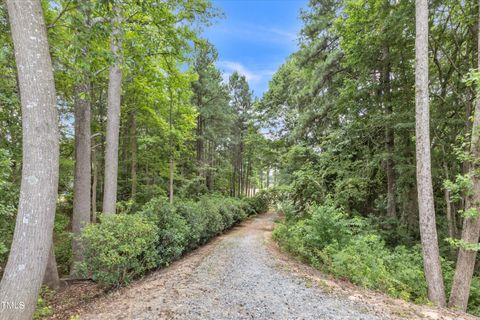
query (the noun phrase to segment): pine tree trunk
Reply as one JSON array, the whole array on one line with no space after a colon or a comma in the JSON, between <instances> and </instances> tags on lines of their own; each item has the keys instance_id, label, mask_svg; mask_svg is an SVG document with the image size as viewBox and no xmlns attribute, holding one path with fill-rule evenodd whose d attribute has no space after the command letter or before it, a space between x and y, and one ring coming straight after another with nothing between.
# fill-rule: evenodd
<instances>
[{"instance_id":1,"label":"pine tree trunk","mask_svg":"<svg viewBox=\"0 0 480 320\"><path fill-rule=\"evenodd\" d=\"M130 138L131 160L130 174L131 176L131 200L135 200L137 189L137 142L136 121L135 112L136 111L132 110L129 115Z\"/></svg>"},{"instance_id":2,"label":"pine tree trunk","mask_svg":"<svg viewBox=\"0 0 480 320\"><path fill-rule=\"evenodd\" d=\"M92 179L92 183L91 204L91 212L92 210L91 221L92 223L96 223L97 217L97 195L98 173L98 168L97 159L96 146L94 145L92 149L92 155L91 153L92 163L92 172L93 170ZM93 138L92 141L95 145L95 141Z\"/></svg>"},{"instance_id":3,"label":"pine tree trunk","mask_svg":"<svg viewBox=\"0 0 480 320\"><path fill-rule=\"evenodd\" d=\"M477 252L472 250L466 250L460 247L458 254L457 263L451 293L449 302L449 306L453 306L465 311L467 308L472 278L474 270ZM480 217L478 217L480 213L480 178L478 174L480 168L478 161L474 161L468 165L469 173L473 183L472 193L466 198L466 210L473 209L477 211L477 217L472 218L464 217L462 233L461 239L467 243L477 244L479 240L480 230ZM473 121L470 151L472 158L476 160L480 158L480 91L477 87L477 93ZM478 67L480 70L480 32L478 32L477 45L477 51ZM478 28L480 31L480 0L478 2Z\"/></svg>"},{"instance_id":4,"label":"pine tree trunk","mask_svg":"<svg viewBox=\"0 0 480 320\"><path fill-rule=\"evenodd\" d=\"M84 227L90 223L91 197L91 106L89 97L90 95L90 87L86 82L75 86L74 90L75 96L75 157L74 192L73 205L72 228L73 235L72 246L73 261L71 270L72 274L76 270L77 266L83 259L83 250L79 238Z\"/></svg>"},{"instance_id":5,"label":"pine tree trunk","mask_svg":"<svg viewBox=\"0 0 480 320\"><path fill-rule=\"evenodd\" d=\"M270 185L270 168L268 168L266 174L266 188L268 189Z\"/></svg>"},{"instance_id":6,"label":"pine tree trunk","mask_svg":"<svg viewBox=\"0 0 480 320\"><path fill-rule=\"evenodd\" d=\"M260 174L259 172L260 178L259 176L260 184L260 189L263 189L263 170L260 170Z\"/></svg>"},{"instance_id":7,"label":"pine tree trunk","mask_svg":"<svg viewBox=\"0 0 480 320\"><path fill-rule=\"evenodd\" d=\"M24 306L24 308L2 308L1 320L24 320L31 319L35 309L38 295L44 276L52 243L53 226L58 188L59 162L59 138L55 88L46 30L40 1L30 0L8 0L7 4L14 47L19 83L22 109L23 149L22 176L19 203L13 240L7 263L0 286L0 301Z\"/></svg>"},{"instance_id":8,"label":"pine tree trunk","mask_svg":"<svg viewBox=\"0 0 480 320\"><path fill-rule=\"evenodd\" d=\"M396 218L396 208L395 185L395 163L393 158L394 154L394 131L391 119L393 111L391 100L391 89L390 76L391 72L390 63L390 54L388 46L385 45L383 51L383 60L384 66L382 74L383 82L383 97L385 110L385 114L387 119L386 123L387 123L385 131L385 143L387 154L386 168L387 184L387 217Z\"/></svg>"},{"instance_id":9,"label":"pine tree trunk","mask_svg":"<svg viewBox=\"0 0 480 320\"><path fill-rule=\"evenodd\" d=\"M200 176L204 176L204 147L203 126L203 119L201 115L198 115L197 122L197 130L196 151L196 158Z\"/></svg>"},{"instance_id":10,"label":"pine tree trunk","mask_svg":"<svg viewBox=\"0 0 480 320\"><path fill-rule=\"evenodd\" d=\"M174 171L174 162L173 158L170 159L169 168L169 199L171 204L173 203L174 191L173 187Z\"/></svg>"},{"instance_id":11,"label":"pine tree trunk","mask_svg":"<svg viewBox=\"0 0 480 320\"><path fill-rule=\"evenodd\" d=\"M419 209L420 232L423 252L425 274L427 282L429 299L435 304L439 306L445 306L445 294L443 278L441 269L437 235L432 182L431 169L430 135L429 120L428 59L428 0L417 0L416 3L416 69L415 73L416 87L416 149L418 197Z\"/></svg>"},{"instance_id":12,"label":"pine tree trunk","mask_svg":"<svg viewBox=\"0 0 480 320\"><path fill-rule=\"evenodd\" d=\"M450 238L456 238L457 234L457 228L455 216L455 212L456 211L452 210L452 206L450 192L447 188L444 188L444 196L446 209L446 213L448 229L448 234ZM445 159L446 159L446 154L444 150L443 152L444 158L443 165L444 175L446 180L449 180L449 171L447 163Z\"/></svg>"},{"instance_id":13,"label":"pine tree trunk","mask_svg":"<svg viewBox=\"0 0 480 320\"><path fill-rule=\"evenodd\" d=\"M114 16L112 20L112 29L111 50L113 55L114 63L110 68L109 75L107 106L107 119L106 140L105 163L104 196L103 194L103 212L107 214L113 214L116 212L117 190L118 168L119 137L120 121L121 85L122 80L121 61L122 33L121 25L122 21L122 13L118 3L114 0L112 10Z\"/></svg>"},{"instance_id":14,"label":"pine tree trunk","mask_svg":"<svg viewBox=\"0 0 480 320\"><path fill-rule=\"evenodd\" d=\"M214 169L213 171L214 165L214 157L215 147L214 142L210 143L210 150L208 156L208 168L206 176L206 181L207 189L212 192L214 185L214 180L213 175Z\"/></svg>"}]
</instances>

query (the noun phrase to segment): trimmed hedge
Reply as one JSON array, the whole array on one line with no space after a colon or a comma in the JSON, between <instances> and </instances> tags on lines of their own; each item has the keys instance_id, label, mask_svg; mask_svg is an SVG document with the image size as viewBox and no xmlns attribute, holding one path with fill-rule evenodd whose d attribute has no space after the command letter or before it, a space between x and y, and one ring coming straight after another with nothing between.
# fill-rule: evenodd
<instances>
[{"instance_id":1,"label":"trimmed hedge","mask_svg":"<svg viewBox=\"0 0 480 320\"><path fill-rule=\"evenodd\" d=\"M118 286L126 284L135 278L142 275L148 270L154 268L158 265L159 257L156 248L159 236L159 231L155 224L150 221L144 216L140 214L119 214L117 215L104 215L100 217L102 223L98 224L91 224L85 227L82 233L81 239L84 246L84 261L80 264L78 272L85 277L90 277L95 281L102 283L108 286Z\"/></svg>"},{"instance_id":2,"label":"trimmed hedge","mask_svg":"<svg viewBox=\"0 0 480 320\"><path fill-rule=\"evenodd\" d=\"M201 196L198 201L179 199L172 206L166 197L160 197L154 198L144 205L139 213L110 215L101 216L101 223L87 226L84 230L81 238L85 248L84 260L77 272L109 287L121 286L127 284L133 279L143 275L149 270L169 264L186 252L196 248L242 221L250 215L266 211L268 207L267 197L261 194L255 197L245 199L229 198L216 195Z\"/></svg>"}]
</instances>

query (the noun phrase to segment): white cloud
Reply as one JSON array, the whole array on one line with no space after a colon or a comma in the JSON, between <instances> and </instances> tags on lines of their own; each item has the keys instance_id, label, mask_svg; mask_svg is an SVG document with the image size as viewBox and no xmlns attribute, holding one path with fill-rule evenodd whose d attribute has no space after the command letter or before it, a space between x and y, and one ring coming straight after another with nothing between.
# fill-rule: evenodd
<instances>
[{"instance_id":1,"label":"white cloud","mask_svg":"<svg viewBox=\"0 0 480 320\"><path fill-rule=\"evenodd\" d=\"M239 62L226 60L222 60L217 62L218 67L224 71L224 80L228 80L228 78L232 73L236 71L240 74L245 76L246 79L252 87L258 84L266 77L270 78L275 72L271 70L251 70L249 69Z\"/></svg>"}]
</instances>

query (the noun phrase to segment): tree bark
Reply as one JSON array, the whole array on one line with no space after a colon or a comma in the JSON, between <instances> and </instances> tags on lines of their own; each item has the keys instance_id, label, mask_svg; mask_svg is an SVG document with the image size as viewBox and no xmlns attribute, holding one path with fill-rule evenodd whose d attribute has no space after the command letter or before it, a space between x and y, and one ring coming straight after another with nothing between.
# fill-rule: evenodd
<instances>
[{"instance_id":1,"label":"tree bark","mask_svg":"<svg viewBox=\"0 0 480 320\"><path fill-rule=\"evenodd\" d=\"M23 147L23 164L19 203L13 240L8 260L0 286L0 302L8 302L20 308L1 308L0 313L1 320L16 320L31 319L36 306L38 294L43 280L52 243L53 226L58 190L59 160L59 138L55 88L46 30L40 1L28 0L8 0L7 4L14 46L19 83L22 109Z\"/></svg>"},{"instance_id":2,"label":"tree bark","mask_svg":"<svg viewBox=\"0 0 480 320\"><path fill-rule=\"evenodd\" d=\"M266 174L266 188L268 189L270 186L270 169L268 166Z\"/></svg>"},{"instance_id":3,"label":"tree bark","mask_svg":"<svg viewBox=\"0 0 480 320\"><path fill-rule=\"evenodd\" d=\"M92 223L96 223L97 213L97 194L98 176L98 172L97 155L96 150L95 141L93 138L92 141L94 145L92 149L92 155L91 153L92 163L92 172L93 170L92 179L92 183L91 204L91 212L92 210L91 221Z\"/></svg>"},{"instance_id":4,"label":"tree bark","mask_svg":"<svg viewBox=\"0 0 480 320\"><path fill-rule=\"evenodd\" d=\"M75 160L74 189L72 227L73 236L72 245L73 260L72 264L71 273L74 273L78 265L83 259L83 250L79 238L84 227L90 223L91 197L91 106L89 97L90 93L90 87L87 81L83 83L77 84L74 89L75 99Z\"/></svg>"},{"instance_id":5,"label":"tree bark","mask_svg":"<svg viewBox=\"0 0 480 320\"><path fill-rule=\"evenodd\" d=\"M428 0L416 0L416 39L415 44L416 60L415 71L416 93L416 147L417 177L419 210L420 232L423 252L424 268L427 282L429 299L435 304L439 306L445 306L445 294L443 278L441 269L437 235L432 183L431 170L431 162L430 139L429 116L428 51Z\"/></svg>"},{"instance_id":6,"label":"tree bark","mask_svg":"<svg viewBox=\"0 0 480 320\"><path fill-rule=\"evenodd\" d=\"M121 85L122 81L121 61L122 59L121 49L122 45L122 31L121 26L122 20L122 15L120 5L117 1L113 1L112 12L113 12L112 27L111 49L113 56L114 62L109 71L109 78L107 104L107 125L106 136L105 167L104 191L103 200L103 212L107 214L114 214L116 211L117 189L118 169L119 134L120 122Z\"/></svg>"},{"instance_id":7,"label":"tree bark","mask_svg":"<svg viewBox=\"0 0 480 320\"><path fill-rule=\"evenodd\" d=\"M173 142L172 138L173 122L173 94L171 88L169 88L170 99L169 120L169 145L170 149L169 160L169 200L171 204L173 204L173 200L174 192L173 188L174 168L174 157Z\"/></svg>"},{"instance_id":8,"label":"tree bark","mask_svg":"<svg viewBox=\"0 0 480 320\"><path fill-rule=\"evenodd\" d=\"M393 158L394 154L394 130L392 124L391 118L393 111L391 100L391 89L390 76L391 72L390 63L390 54L388 46L385 44L383 51L383 61L384 65L382 78L383 82L383 98L385 110L385 114L387 118L385 132L385 143L387 154L386 168L387 184L387 217L396 218L396 208L395 185L395 163Z\"/></svg>"},{"instance_id":9,"label":"tree bark","mask_svg":"<svg viewBox=\"0 0 480 320\"><path fill-rule=\"evenodd\" d=\"M43 284L53 290L58 290L60 287L60 282L57 265L55 256L53 240L52 239L52 244L49 251L48 261L47 264L46 269L43 280Z\"/></svg>"},{"instance_id":10,"label":"tree bark","mask_svg":"<svg viewBox=\"0 0 480 320\"><path fill-rule=\"evenodd\" d=\"M131 159L131 166L130 170L131 180L131 200L135 200L136 195L137 191L137 140L136 119L135 112L133 109L129 114L130 139Z\"/></svg>"},{"instance_id":11,"label":"tree bark","mask_svg":"<svg viewBox=\"0 0 480 320\"><path fill-rule=\"evenodd\" d=\"M447 188L444 188L444 196L446 208L446 212L448 229L448 234L450 238L456 238L458 232L457 227L455 216L455 212L456 211L452 210L452 206L450 192ZM449 180L449 172L448 165L445 159L446 159L446 154L444 149L443 151L444 158L443 165L444 175L446 180Z\"/></svg>"},{"instance_id":12,"label":"tree bark","mask_svg":"<svg viewBox=\"0 0 480 320\"><path fill-rule=\"evenodd\" d=\"M480 91L477 84L477 90L475 108L473 116L473 121L470 150L471 156L474 160L468 166L469 174L473 183L473 188L471 193L466 200L466 210L473 209L477 211L477 217L471 218L464 217L463 222L463 226L461 239L467 243L478 244L480 232L480 217L478 217L480 213L480 181L478 160L480 157ZM449 302L449 306L453 306L465 311L467 308L472 278L474 270L477 252L473 250L467 250L461 247L459 249L456 268ZM480 32L477 32L477 66L480 70ZM480 31L480 0L478 2L479 13L477 18Z\"/></svg>"},{"instance_id":13,"label":"tree bark","mask_svg":"<svg viewBox=\"0 0 480 320\"><path fill-rule=\"evenodd\" d=\"M210 144L208 156L208 168L206 174L206 185L208 190L212 192L214 185L214 179L213 175L214 169L214 159L215 145L212 141Z\"/></svg>"},{"instance_id":14,"label":"tree bark","mask_svg":"<svg viewBox=\"0 0 480 320\"><path fill-rule=\"evenodd\" d=\"M173 158L170 159L169 168L169 199L171 204L173 203L174 191L173 187L174 169L174 162Z\"/></svg>"},{"instance_id":15,"label":"tree bark","mask_svg":"<svg viewBox=\"0 0 480 320\"><path fill-rule=\"evenodd\" d=\"M197 120L197 130L196 151L196 156L197 164L199 168L199 173L202 177L204 174L204 147L203 126L203 117L200 115L198 115Z\"/></svg>"}]
</instances>

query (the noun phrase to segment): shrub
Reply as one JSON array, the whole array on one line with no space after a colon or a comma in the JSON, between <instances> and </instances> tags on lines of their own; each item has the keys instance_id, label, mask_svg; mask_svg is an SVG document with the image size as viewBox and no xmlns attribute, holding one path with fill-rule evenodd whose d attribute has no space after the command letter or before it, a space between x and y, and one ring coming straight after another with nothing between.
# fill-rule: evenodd
<instances>
[{"instance_id":1,"label":"shrub","mask_svg":"<svg viewBox=\"0 0 480 320\"><path fill-rule=\"evenodd\" d=\"M364 287L385 292L394 297L421 303L427 303L427 288L423 268L423 261L420 246L411 247L399 246L395 248L388 247L383 239L372 227L367 225L368 220L359 218L349 218L343 211L329 205L311 207L302 219L293 219L289 221L278 223L273 233L274 238L285 249L316 267ZM479 278L473 278L469 308L473 312L478 312L478 306L480 299ZM443 260L442 267L447 284L451 283L453 276L453 266L451 262Z\"/></svg>"},{"instance_id":2,"label":"shrub","mask_svg":"<svg viewBox=\"0 0 480 320\"><path fill-rule=\"evenodd\" d=\"M127 284L133 279L142 275L148 270L156 267L159 261L159 257L156 248L158 243L159 231L156 225L151 222L143 214L133 214L131 215L120 214L116 215L107 215L101 216L101 224L91 224L84 228L81 238L85 247L84 256L84 261L80 264L78 272L84 276L89 277L108 286L119 286Z\"/></svg>"},{"instance_id":3,"label":"shrub","mask_svg":"<svg viewBox=\"0 0 480 320\"><path fill-rule=\"evenodd\" d=\"M152 222L158 227L158 242L156 248L159 258L159 265L167 265L180 257L185 250L187 246L190 229L186 221L168 201L168 199L164 197L159 197L153 199L144 206L142 212Z\"/></svg>"},{"instance_id":4,"label":"shrub","mask_svg":"<svg viewBox=\"0 0 480 320\"><path fill-rule=\"evenodd\" d=\"M206 219L206 228L204 234L202 235L201 242L205 242L211 238L221 233L226 227L224 224L223 219L218 206L209 196L204 196L200 198L197 206L199 214Z\"/></svg>"},{"instance_id":5,"label":"shrub","mask_svg":"<svg viewBox=\"0 0 480 320\"><path fill-rule=\"evenodd\" d=\"M280 201L275 204L275 212L285 216L285 220L287 223L294 222L298 217L299 219L299 215L293 203L289 200L283 200L285 201Z\"/></svg>"},{"instance_id":6,"label":"shrub","mask_svg":"<svg viewBox=\"0 0 480 320\"><path fill-rule=\"evenodd\" d=\"M256 214L263 213L267 211L269 206L269 198L267 193L261 191L252 197L248 198L246 198L247 203L251 206L252 214Z\"/></svg>"},{"instance_id":7,"label":"shrub","mask_svg":"<svg viewBox=\"0 0 480 320\"><path fill-rule=\"evenodd\" d=\"M198 209L197 203L191 200L181 200L176 202L175 206L178 214L182 216L190 227L190 232L188 233L187 244L187 249L190 250L194 249L202 244L202 239L205 239L205 235L207 227L207 219L204 215L206 212Z\"/></svg>"},{"instance_id":8,"label":"shrub","mask_svg":"<svg viewBox=\"0 0 480 320\"><path fill-rule=\"evenodd\" d=\"M306 216L308 218L299 220L295 222L280 225L276 227L273 233L274 238L286 249L315 266L319 268L323 258L322 250L329 245L333 244L342 246L349 241L355 226L360 223L354 219L347 219L346 214L341 210L329 205L311 207Z\"/></svg>"},{"instance_id":9,"label":"shrub","mask_svg":"<svg viewBox=\"0 0 480 320\"><path fill-rule=\"evenodd\" d=\"M200 197L199 201L179 199L172 205L165 196L154 198L144 205L141 212L136 214L121 214L101 217L101 224L87 226L82 233L82 240L85 246L85 260L80 264L79 271L83 276L91 276L94 281L101 282L109 286L118 286L123 285L144 274L147 270L160 266L167 265L181 256L185 251L193 249L200 245L246 218L249 205L246 200L211 195Z\"/></svg>"}]
</instances>

